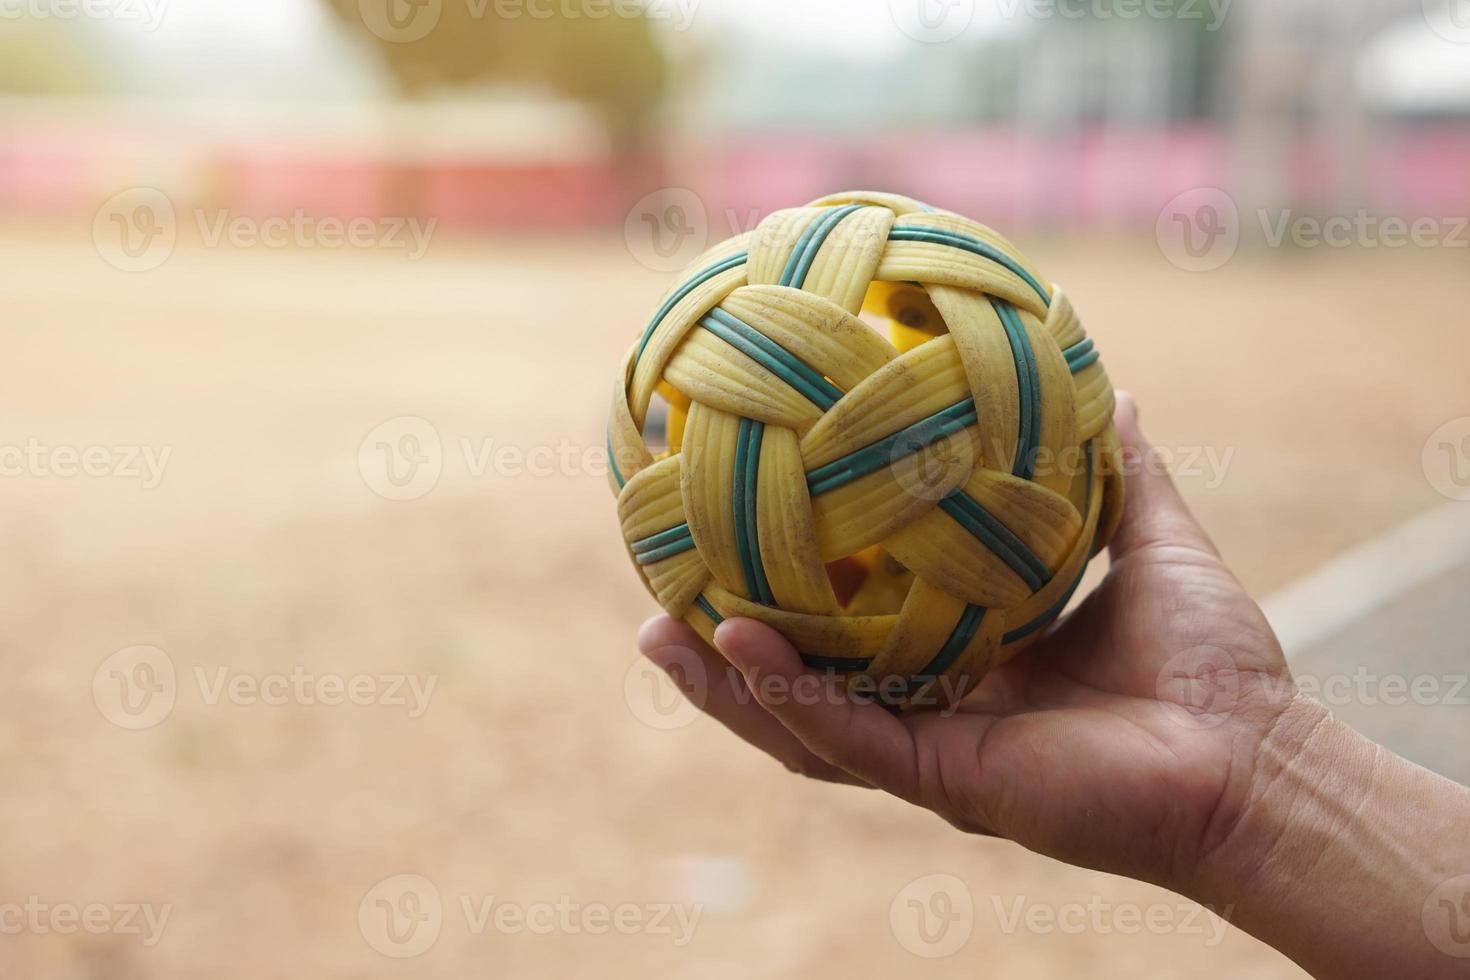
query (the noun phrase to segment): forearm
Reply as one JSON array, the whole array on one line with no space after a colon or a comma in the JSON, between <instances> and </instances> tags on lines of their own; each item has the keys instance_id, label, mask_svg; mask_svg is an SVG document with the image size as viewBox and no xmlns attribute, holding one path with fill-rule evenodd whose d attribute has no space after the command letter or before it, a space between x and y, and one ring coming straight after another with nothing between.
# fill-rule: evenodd
<instances>
[{"instance_id":1,"label":"forearm","mask_svg":"<svg viewBox=\"0 0 1470 980\"><path fill-rule=\"evenodd\" d=\"M1260 746L1248 805L1206 874L1200 899L1236 908L1235 924L1278 949L1321 980L1394 977L1465 977L1470 961L1450 954L1470 955L1470 878L1446 887L1450 880L1470 875L1470 790L1403 760L1337 722L1322 706L1303 698L1294 703Z\"/></svg>"}]
</instances>

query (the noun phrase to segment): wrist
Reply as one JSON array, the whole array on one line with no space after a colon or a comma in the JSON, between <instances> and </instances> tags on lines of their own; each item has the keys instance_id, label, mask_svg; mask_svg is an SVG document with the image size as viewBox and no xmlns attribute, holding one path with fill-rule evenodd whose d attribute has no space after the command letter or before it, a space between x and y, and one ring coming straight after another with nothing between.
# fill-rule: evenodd
<instances>
[{"instance_id":1,"label":"wrist","mask_svg":"<svg viewBox=\"0 0 1470 980\"><path fill-rule=\"evenodd\" d=\"M1317 977L1455 976L1465 961L1448 958L1426 933L1425 903L1439 883L1470 872L1470 848L1462 829L1470 807L1470 791L1402 760L1339 722L1320 704L1299 694L1260 739L1249 779L1250 789L1233 825L1201 870L1199 900L1230 909L1232 923L1278 949Z\"/></svg>"},{"instance_id":2,"label":"wrist","mask_svg":"<svg viewBox=\"0 0 1470 980\"><path fill-rule=\"evenodd\" d=\"M1244 800L1201 866L1198 884L1212 902L1230 904L1248 916L1271 916L1301 900L1296 891L1303 886L1312 864L1347 834L1370 791L1378 748L1336 720L1323 705L1299 694L1269 724L1250 752Z\"/></svg>"}]
</instances>

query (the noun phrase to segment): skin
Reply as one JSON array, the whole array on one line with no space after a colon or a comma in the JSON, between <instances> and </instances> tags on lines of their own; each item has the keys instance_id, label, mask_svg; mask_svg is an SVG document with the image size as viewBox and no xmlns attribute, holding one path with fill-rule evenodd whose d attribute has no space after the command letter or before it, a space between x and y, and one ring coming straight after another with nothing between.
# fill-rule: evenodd
<instances>
[{"instance_id":1,"label":"skin","mask_svg":"<svg viewBox=\"0 0 1470 980\"><path fill-rule=\"evenodd\" d=\"M639 649L678 680L695 663L709 679L700 707L742 738L805 777L877 789L932 811L962 831L1005 839L1069 863L1153 882L1218 908L1233 907L1233 924L1265 940L1320 978L1446 977L1470 975L1470 961L1446 953L1439 901L1461 894L1443 883L1470 872L1470 791L1392 755L1333 720L1326 709L1297 692L1275 633L1186 507L1168 476L1138 462L1149 457L1133 400L1121 393L1115 421L1128 465L1126 514L1109 548L1110 568L1104 581L1024 655L994 671L954 712L897 715L842 690L834 678L809 672L781 634L755 621L734 619L720 625L713 650L685 623L657 616L640 630Z\"/></svg>"}]
</instances>

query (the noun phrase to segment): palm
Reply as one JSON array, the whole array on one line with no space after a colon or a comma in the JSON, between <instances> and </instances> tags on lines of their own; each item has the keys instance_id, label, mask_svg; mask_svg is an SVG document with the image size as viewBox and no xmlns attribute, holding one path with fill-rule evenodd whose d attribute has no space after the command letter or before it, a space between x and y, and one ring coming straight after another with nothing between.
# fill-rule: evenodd
<instances>
[{"instance_id":1,"label":"palm","mask_svg":"<svg viewBox=\"0 0 1470 980\"><path fill-rule=\"evenodd\" d=\"M1275 648L1263 617L1218 559L1203 549L1173 546L1138 549L1112 567L1101 585L1036 647L993 673L954 717L918 716L908 724L920 760L919 801L964 829L996 831L1049 855L1092 867L1134 873L1156 866L1161 834L1173 842L1172 862L1197 861L1199 844L1227 824L1246 787L1238 778L1254 751L1260 711L1268 710L1286 668L1279 656L1252 653Z\"/></svg>"}]
</instances>

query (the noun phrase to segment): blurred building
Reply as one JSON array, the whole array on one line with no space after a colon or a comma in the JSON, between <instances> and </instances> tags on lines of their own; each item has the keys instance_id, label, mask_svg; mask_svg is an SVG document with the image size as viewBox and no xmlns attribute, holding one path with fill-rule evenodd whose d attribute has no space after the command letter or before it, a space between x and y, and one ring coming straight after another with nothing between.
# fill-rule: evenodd
<instances>
[{"instance_id":1,"label":"blurred building","mask_svg":"<svg viewBox=\"0 0 1470 980\"><path fill-rule=\"evenodd\" d=\"M386 43L366 29L354 0L271 0L270 9L175 5L155 38L112 23L0 21L0 213L83 212L125 185L160 185L185 199L255 213L294 208L344 214L421 214L470 228L603 226L619 222L631 202L659 186L691 186L736 232L754 214L848 185L888 186L1008 225L1151 226L1164 199L1197 186L1224 186L1250 207L1341 213L1360 207L1443 214L1470 210L1470 58L1429 29L1421 0L1235 0L1223 25L1182 18L1063 17L989 24L944 44L910 43L885 19L864 45L817 41L786 23L762 23L714 0L706 29L673 35L665 25L637 20L517 23L481 17L446 24L421 43ZM802 14L839 25L857 14L834 2Z\"/></svg>"}]
</instances>

